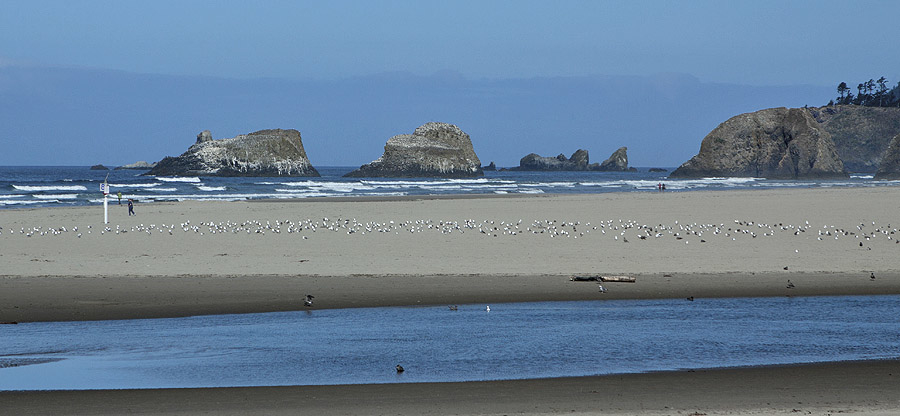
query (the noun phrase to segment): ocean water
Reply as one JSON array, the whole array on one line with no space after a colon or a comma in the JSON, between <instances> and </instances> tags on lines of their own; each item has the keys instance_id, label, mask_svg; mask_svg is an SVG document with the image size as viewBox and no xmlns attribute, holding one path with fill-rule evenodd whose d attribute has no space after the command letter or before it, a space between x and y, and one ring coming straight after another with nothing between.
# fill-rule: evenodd
<instances>
[{"instance_id":1,"label":"ocean water","mask_svg":"<svg viewBox=\"0 0 900 416\"><path fill-rule=\"evenodd\" d=\"M654 192L659 183L665 183L668 191L719 189L857 187L900 186L900 181L875 181L871 175L855 175L845 180L769 180L758 178L713 178L669 180L666 173L655 173L642 168L637 172L487 172L483 178L463 179L407 178L399 179L377 178L342 178L343 174L351 171L356 167L317 167L322 176L318 178L268 178L158 177L140 176L147 171L126 170L94 171L85 166L69 167L40 166L36 167L0 166L0 208L92 205L103 203L100 185L109 173L109 183L113 198L120 191L123 198L131 198L141 202L163 201L277 199L320 197L430 195L453 194L525 194L548 193L562 194L577 193L583 194L613 192Z\"/></svg>"},{"instance_id":2,"label":"ocean water","mask_svg":"<svg viewBox=\"0 0 900 416\"><path fill-rule=\"evenodd\" d=\"M202 387L468 381L598 375L686 369L900 358L900 295L884 296L746 298L590 301L493 304L489 313L484 305L462 305L457 312L444 307L393 307L114 321L26 323L0 326L0 390ZM393 369L400 363L407 370L400 375Z\"/></svg>"}]
</instances>

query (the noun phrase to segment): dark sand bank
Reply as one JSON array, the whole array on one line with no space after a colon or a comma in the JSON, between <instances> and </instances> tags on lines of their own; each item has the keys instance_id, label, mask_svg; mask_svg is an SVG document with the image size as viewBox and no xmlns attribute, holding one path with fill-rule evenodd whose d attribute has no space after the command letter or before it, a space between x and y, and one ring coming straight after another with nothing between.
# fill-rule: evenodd
<instances>
[{"instance_id":1,"label":"dark sand bank","mask_svg":"<svg viewBox=\"0 0 900 416\"><path fill-rule=\"evenodd\" d=\"M621 415L640 414L661 415L706 414L802 414L825 415L843 413L862 415L891 415L900 411L900 360L811 364L791 366L703 370L571 378L484 382L239 388L25 392L0 392L0 408L5 414L28 415L47 414L64 415L173 414L194 415L205 414L228 415L258 414L277 415L487 415L602 414Z\"/></svg>"},{"instance_id":2,"label":"dark sand bank","mask_svg":"<svg viewBox=\"0 0 900 416\"><path fill-rule=\"evenodd\" d=\"M420 305L428 305L544 301L677 298L783 296L900 294L900 274L882 273L873 281L864 273L774 273L758 273L635 275L636 283L604 283L607 293L600 293L595 282L572 282L569 276L293 276L129 276L93 277L0 277L0 322L18 322L157 318L213 314L266 312L310 309L303 305L304 294L312 294L316 297L312 309ZM788 279L795 284L794 288L786 288Z\"/></svg>"}]
</instances>

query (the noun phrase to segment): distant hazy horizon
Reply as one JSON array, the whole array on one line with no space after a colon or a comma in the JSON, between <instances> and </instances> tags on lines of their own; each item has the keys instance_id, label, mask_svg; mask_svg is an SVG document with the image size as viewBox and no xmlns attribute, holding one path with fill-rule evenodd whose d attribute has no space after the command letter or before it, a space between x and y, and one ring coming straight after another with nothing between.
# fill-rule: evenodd
<instances>
[{"instance_id":1,"label":"distant hazy horizon","mask_svg":"<svg viewBox=\"0 0 900 416\"><path fill-rule=\"evenodd\" d=\"M380 157L385 143L393 135L410 133L417 127L431 120L455 124L470 135L476 152L484 165L493 161L499 166L517 166L520 158L530 153L552 156L588 149L592 161L601 162L620 146L627 146L630 166L676 167L695 154L704 135L733 115L771 107L826 104L832 88L806 85L769 87L706 83L688 75L560 77L476 80L446 73L424 77L399 72L338 80L235 79L208 77L137 74L120 71L7 66L0 69L3 100L0 104L0 144L11 151L0 153L0 165L93 165L99 163L117 166L143 160L151 163L186 151L201 130L210 130L216 140L270 128L296 129L301 132L303 143L312 164L323 166L358 166Z\"/></svg>"},{"instance_id":2,"label":"distant hazy horizon","mask_svg":"<svg viewBox=\"0 0 900 416\"><path fill-rule=\"evenodd\" d=\"M311 161L316 165L349 166L365 164L381 155L386 140L432 120L456 124L470 135L481 162L513 167L528 152L550 156L587 148L593 161L602 161L618 147L627 145L632 166L677 166L695 154L703 137L720 123L737 114L768 108L822 105L837 96L836 86L886 77L892 87L900 80L900 54L893 53L889 39L900 38L900 27L890 19L900 14L900 2L884 0L822 0L688 1L643 0L631 1L577 0L554 2L535 0L454 1L400 0L271 1L255 3L224 0L162 0L150 2L36 0L3 3L0 23L0 165L118 165L182 154L199 131L208 129L219 139L267 128L299 129Z\"/></svg>"}]
</instances>

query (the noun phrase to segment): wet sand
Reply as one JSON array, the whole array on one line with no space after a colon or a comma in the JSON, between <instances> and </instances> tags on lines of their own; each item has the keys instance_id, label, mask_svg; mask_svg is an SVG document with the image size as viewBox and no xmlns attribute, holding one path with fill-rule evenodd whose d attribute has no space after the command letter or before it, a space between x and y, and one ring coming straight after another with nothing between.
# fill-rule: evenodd
<instances>
[{"instance_id":1,"label":"wet sand","mask_svg":"<svg viewBox=\"0 0 900 416\"><path fill-rule=\"evenodd\" d=\"M113 205L107 230L99 207L0 210L0 321L124 319L304 309L302 295L315 294L314 309L398 305L488 303L521 301L746 296L790 296L900 293L900 246L896 239L900 189L836 189L516 196L499 197L338 199L252 202L210 202L137 204L135 218ZM739 369L566 379L440 384L84 392L0 393L0 409L22 414L214 413L221 414L316 412L322 414L568 414L687 414L694 412L713 414L791 413L795 409L825 413L894 414L900 411L895 360L792 367ZM626 275L636 277L636 283L608 283L602 294L595 283L569 281L572 275Z\"/></svg>"}]
</instances>

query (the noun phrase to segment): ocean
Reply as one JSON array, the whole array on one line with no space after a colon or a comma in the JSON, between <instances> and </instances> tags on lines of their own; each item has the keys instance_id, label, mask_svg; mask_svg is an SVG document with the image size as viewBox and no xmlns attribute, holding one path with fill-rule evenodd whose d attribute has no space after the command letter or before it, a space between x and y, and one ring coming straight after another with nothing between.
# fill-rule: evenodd
<instances>
[{"instance_id":1,"label":"ocean","mask_svg":"<svg viewBox=\"0 0 900 416\"><path fill-rule=\"evenodd\" d=\"M346 178L342 176L357 167L317 167L322 177L314 178L261 177L224 178L220 177L164 177L142 176L143 170L91 170L86 166L0 166L0 208L71 206L102 204L103 198L100 186L108 178L112 201L120 191L123 199L131 198L139 202L178 201L228 201L258 199L292 199L296 198L465 194L585 194L615 192L656 192L658 184L664 183L668 191L786 188L867 187L900 186L900 181L876 181L871 174L854 175L844 180L770 180L750 177L728 178L669 179L666 172L651 172L646 168L639 168L637 172L542 172L488 171L482 178L464 179L411 178Z\"/></svg>"}]
</instances>

